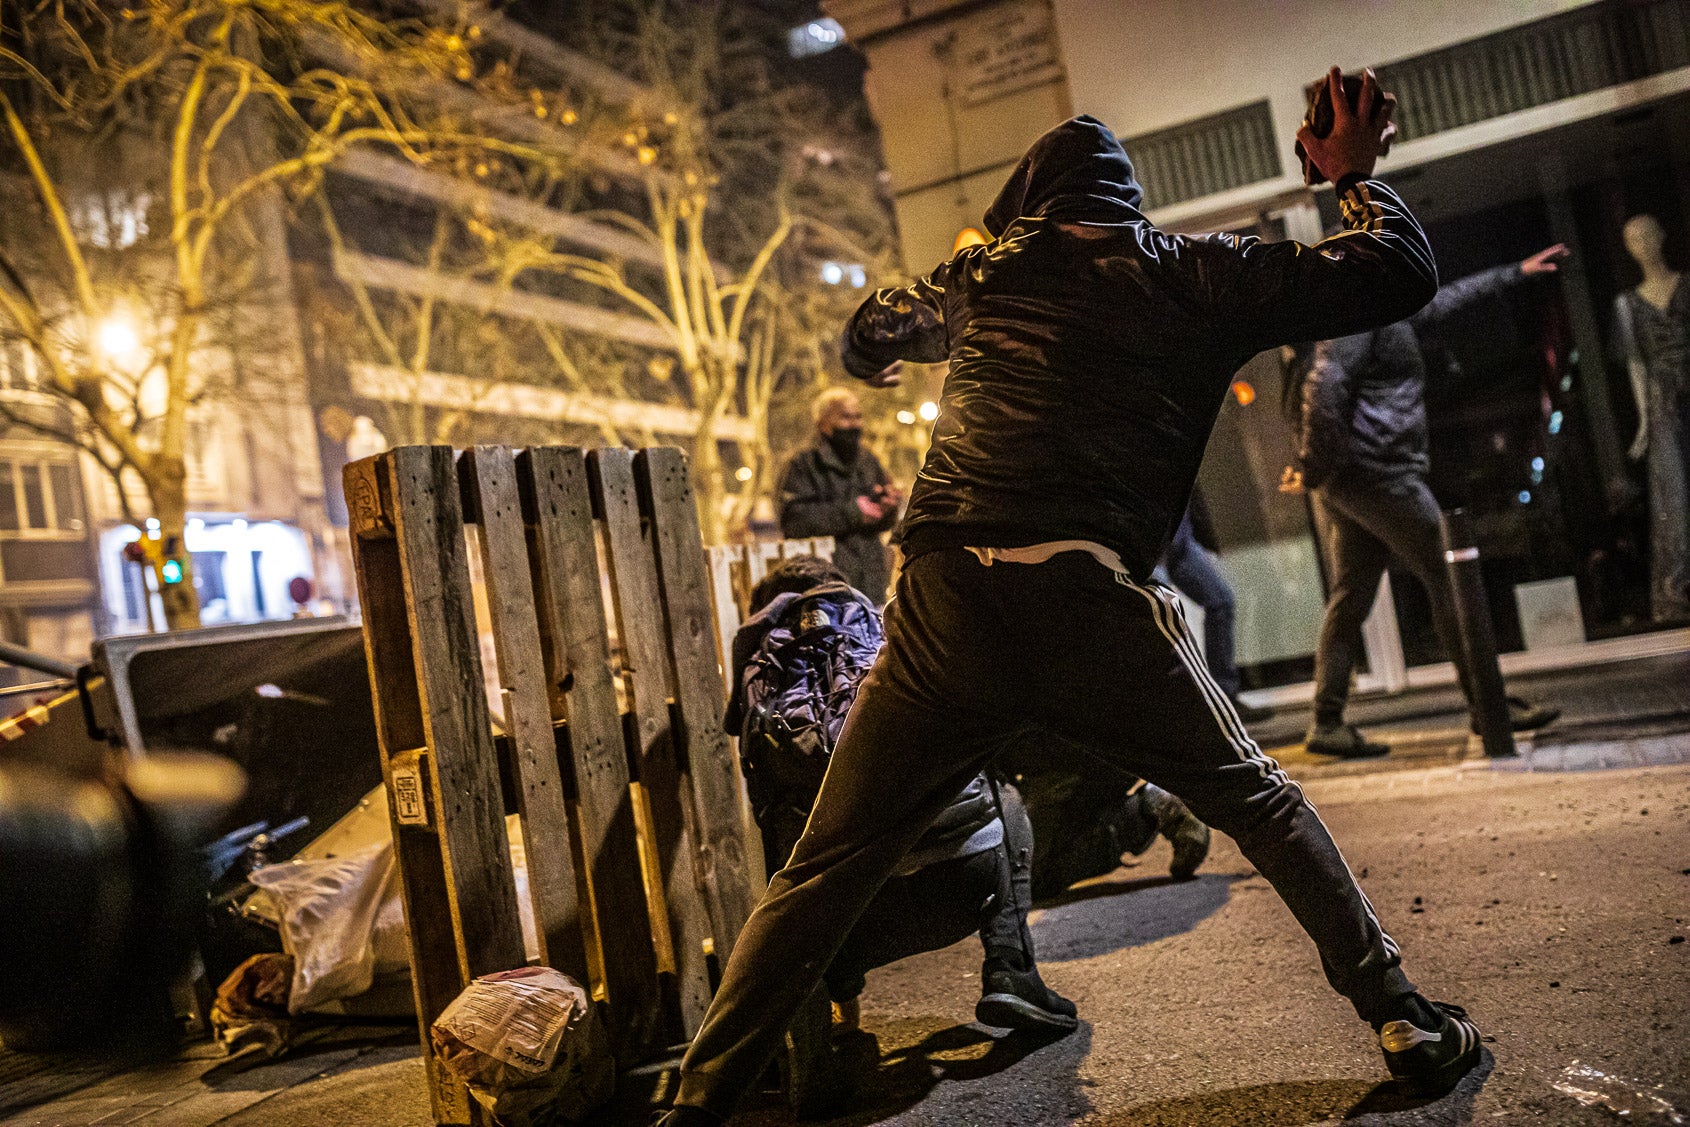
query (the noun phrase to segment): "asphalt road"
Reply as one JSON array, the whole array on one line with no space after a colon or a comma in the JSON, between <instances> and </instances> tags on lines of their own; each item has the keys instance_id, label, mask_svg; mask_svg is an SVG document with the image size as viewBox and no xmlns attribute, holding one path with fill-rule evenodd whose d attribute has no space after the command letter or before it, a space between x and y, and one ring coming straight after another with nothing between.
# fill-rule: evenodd
<instances>
[{"instance_id":1,"label":"asphalt road","mask_svg":"<svg viewBox=\"0 0 1690 1127\"><path fill-rule=\"evenodd\" d=\"M1045 977L1078 1004L1084 1024L1064 1040L1039 1045L996 1035L968 1023L978 987L978 945L970 941L875 972L864 998L865 1026L878 1040L879 1060L863 1067L857 1106L832 1124L955 1124L1230 1125L1676 1122L1641 1105L1664 1098L1690 1121L1690 873L1690 768L1668 768L1547 775L1434 771L1383 786L1310 784L1310 792L1404 954L1406 968L1427 996L1464 1003L1491 1041L1485 1066L1447 1098L1429 1103L1408 1102L1390 1085L1368 1030L1324 983L1313 949L1266 882L1222 838L1198 880L1168 884L1161 849L1039 911L1034 927ZM1557 1082L1632 1095L1640 1109L1623 1118L1556 1089ZM790 1116L770 1096L735 1119L746 1127L790 1123ZM1576 1061L1620 1082L1569 1075Z\"/></svg>"},{"instance_id":2,"label":"asphalt road","mask_svg":"<svg viewBox=\"0 0 1690 1127\"><path fill-rule=\"evenodd\" d=\"M1078 1003L1084 1024L1066 1039L1043 1043L996 1035L971 1023L980 954L975 940L874 972L865 997L865 1024L876 1044L860 1065L857 1102L831 1125L1090 1125L1103 1127L1275 1125L1593 1124L1690 1122L1690 863L1690 765L1552 774L1489 769L1483 763L1316 779L1306 784L1407 960L1407 969L1429 996L1465 1004L1491 1041L1486 1066L1445 1099L1415 1105L1394 1091L1367 1029L1325 985L1313 949L1276 896L1224 838L1196 881L1168 883L1165 847L1040 909L1033 924L1046 979ZM317 1032L278 1063L225 1062L207 1045L177 1062L96 1083L55 1075L63 1098L0 1118L9 1127L70 1127L133 1121L165 1127L426 1127L431 1123L413 1025ZM774 1094L750 1101L735 1127L784 1127L794 1121ZM1629 1116L1579 1103L1556 1085L1604 1090L1637 1106ZM629 1078L624 1105L601 1122L643 1126L650 1113L637 1105L641 1078ZM1683 1118L1649 1113L1648 1100L1667 1101ZM1568 1072L1592 1067L1613 1082Z\"/></svg>"}]
</instances>

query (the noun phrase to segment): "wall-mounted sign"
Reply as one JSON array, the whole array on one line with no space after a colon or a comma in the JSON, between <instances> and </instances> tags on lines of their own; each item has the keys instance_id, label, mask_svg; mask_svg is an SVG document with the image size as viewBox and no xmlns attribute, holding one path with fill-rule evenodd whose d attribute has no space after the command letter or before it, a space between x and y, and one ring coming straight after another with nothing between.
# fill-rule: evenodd
<instances>
[{"instance_id":1,"label":"wall-mounted sign","mask_svg":"<svg viewBox=\"0 0 1690 1127\"><path fill-rule=\"evenodd\" d=\"M1063 74L1054 18L1047 0L1011 0L967 21L958 30L955 59L958 72L957 92L964 104L975 105L1028 88L1059 80Z\"/></svg>"}]
</instances>

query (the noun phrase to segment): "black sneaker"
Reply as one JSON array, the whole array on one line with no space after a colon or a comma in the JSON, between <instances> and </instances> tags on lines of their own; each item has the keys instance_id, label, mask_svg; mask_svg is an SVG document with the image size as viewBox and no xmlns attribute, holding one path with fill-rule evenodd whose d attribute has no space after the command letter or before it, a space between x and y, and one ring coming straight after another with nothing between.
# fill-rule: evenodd
<instances>
[{"instance_id":1,"label":"black sneaker","mask_svg":"<svg viewBox=\"0 0 1690 1127\"><path fill-rule=\"evenodd\" d=\"M1385 1022L1378 1031L1381 1046L1390 1074L1414 1095L1424 1097L1440 1096L1453 1089L1463 1076L1479 1062L1481 1054L1481 1035L1462 1007L1416 998L1416 1008L1422 1014L1411 1020ZM1422 1026L1433 1024L1433 1017L1440 1023L1429 1029Z\"/></svg>"},{"instance_id":2,"label":"black sneaker","mask_svg":"<svg viewBox=\"0 0 1690 1127\"><path fill-rule=\"evenodd\" d=\"M1006 1029L1048 1032L1074 1030L1078 1025L1076 1006L1045 985L1035 968L1025 972L1001 967L982 971L982 996L975 1008L976 1018L981 1024Z\"/></svg>"},{"instance_id":3,"label":"black sneaker","mask_svg":"<svg viewBox=\"0 0 1690 1127\"><path fill-rule=\"evenodd\" d=\"M1168 839L1173 847L1173 855L1169 873L1177 880L1190 879L1207 856L1211 842L1211 832L1208 826L1195 817L1180 799L1148 783L1145 790L1147 808L1156 822L1159 833Z\"/></svg>"},{"instance_id":4,"label":"black sneaker","mask_svg":"<svg viewBox=\"0 0 1690 1127\"><path fill-rule=\"evenodd\" d=\"M1354 725L1317 723L1306 736L1306 748L1310 753L1346 758L1369 758L1387 755L1390 750L1389 745L1366 739Z\"/></svg>"},{"instance_id":5,"label":"black sneaker","mask_svg":"<svg viewBox=\"0 0 1690 1127\"><path fill-rule=\"evenodd\" d=\"M855 1074L842 1066L834 1042L832 1026L832 1006L824 984L818 984L789 1025L784 1041L785 1053L778 1056L789 1104L798 1119L806 1120L832 1117L845 1109L855 1091Z\"/></svg>"},{"instance_id":6,"label":"black sneaker","mask_svg":"<svg viewBox=\"0 0 1690 1127\"><path fill-rule=\"evenodd\" d=\"M1538 707L1519 697L1509 696L1507 700L1510 729L1517 732L1538 729L1549 725L1561 715L1561 709ZM1472 727L1474 734L1479 734L1477 726Z\"/></svg>"}]
</instances>

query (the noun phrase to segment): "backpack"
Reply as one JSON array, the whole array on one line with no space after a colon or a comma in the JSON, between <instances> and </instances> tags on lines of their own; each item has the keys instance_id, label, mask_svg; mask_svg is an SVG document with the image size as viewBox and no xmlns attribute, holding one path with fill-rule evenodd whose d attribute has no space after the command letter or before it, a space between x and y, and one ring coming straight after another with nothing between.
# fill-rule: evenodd
<instances>
[{"instance_id":1,"label":"backpack","mask_svg":"<svg viewBox=\"0 0 1690 1127\"><path fill-rule=\"evenodd\" d=\"M880 615L870 600L844 583L828 583L792 597L774 610L775 619L743 672L744 715L739 754L756 818L761 826L776 805L807 816L860 683L884 643Z\"/></svg>"}]
</instances>

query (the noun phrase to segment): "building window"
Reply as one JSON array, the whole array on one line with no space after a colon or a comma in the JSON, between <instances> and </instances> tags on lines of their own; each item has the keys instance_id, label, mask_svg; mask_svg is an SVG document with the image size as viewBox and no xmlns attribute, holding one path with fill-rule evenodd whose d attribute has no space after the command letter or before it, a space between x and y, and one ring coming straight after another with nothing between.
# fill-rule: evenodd
<instances>
[{"instance_id":1,"label":"building window","mask_svg":"<svg viewBox=\"0 0 1690 1127\"><path fill-rule=\"evenodd\" d=\"M49 463L46 468L54 502L55 512L58 526L65 531L81 532L84 527L80 492L75 481L74 467L65 463Z\"/></svg>"},{"instance_id":2,"label":"building window","mask_svg":"<svg viewBox=\"0 0 1690 1127\"><path fill-rule=\"evenodd\" d=\"M71 201L69 218L79 241L100 249L125 249L149 234L148 214L152 200L149 193L113 190L106 192L91 192Z\"/></svg>"},{"instance_id":3,"label":"building window","mask_svg":"<svg viewBox=\"0 0 1690 1127\"><path fill-rule=\"evenodd\" d=\"M36 359L29 345L24 341L16 339L0 341L0 387L31 390L38 386Z\"/></svg>"},{"instance_id":4,"label":"building window","mask_svg":"<svg viewBox=\"0 0 1690 1127\"><path fill-rule=\"evenodd\" d=\"M0 532L13 532L20 529L19 508L16 495L15 480L16 476L13 464L8 461L0 460Z\"/></svg>"},{"instance_id":5,"label":"building window","mask_svg":"<svg viewBox=\"0 0 1690 1127\"><path fill-rule=\"evenodd\" d=\"M82 505L73 463L26 455L0 458L0 538L81 539L84 531Z\"/></svg>"}]
</instances>

